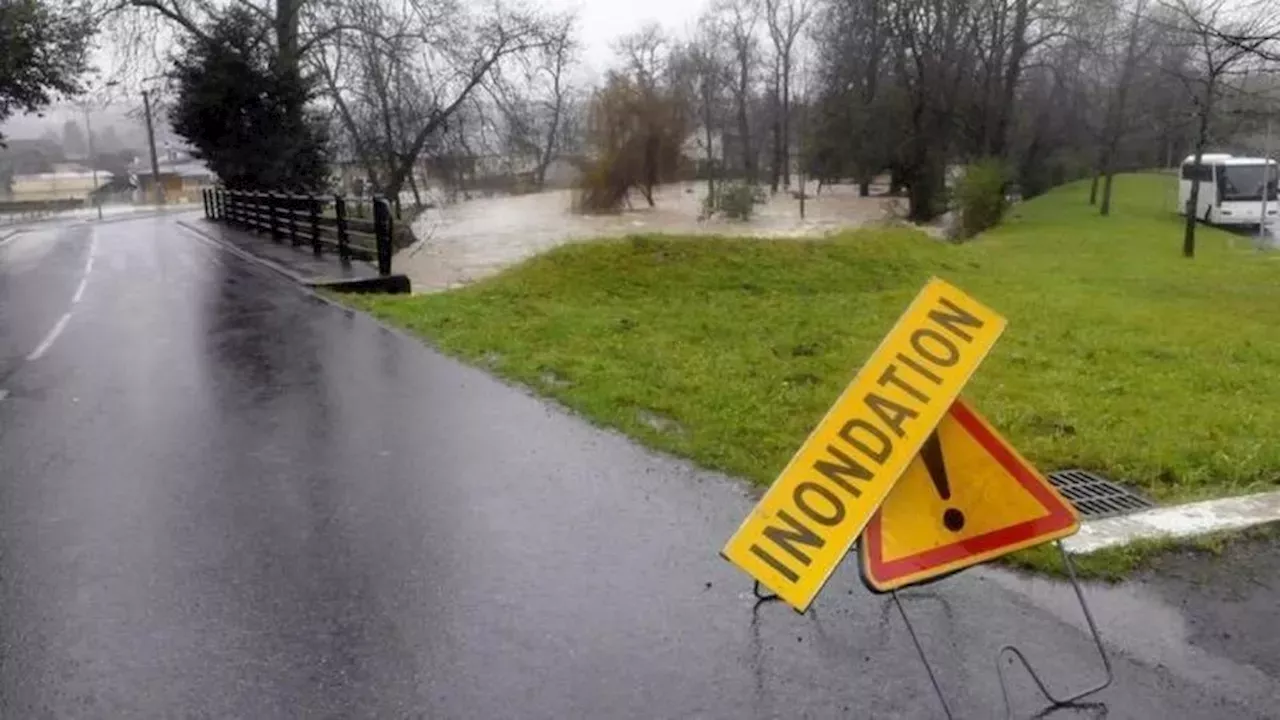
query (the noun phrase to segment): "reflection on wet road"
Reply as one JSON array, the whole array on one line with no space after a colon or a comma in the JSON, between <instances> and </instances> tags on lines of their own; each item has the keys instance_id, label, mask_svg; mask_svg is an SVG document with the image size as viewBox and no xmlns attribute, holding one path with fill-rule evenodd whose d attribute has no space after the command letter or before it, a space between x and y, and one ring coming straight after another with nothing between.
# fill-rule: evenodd
<instances>
[{"instance_id":1,"label":"reflection on wet road","mask_svg":"<svg viewBox=\"0 0 1280 720\"><path fill-rule=\"evenodd\" d=\"M0 482L0 716L7 718L261 717L602 718L939 717L904 629L884 599L861 590L854 568L843 568L807 617L772 604L753 609L749 581L715 555L751 503L736 483L642 450L345 309L329 305L157 218L27 233L0 253ZM1061 688L1087 683L1099 672L1088 636L1070 609L1070 592L982 570L909 594L907 603L960 718L1001 716L994 652L1005 642L1018 642ZM1142 604L1099 611L1116 651L1117 684L1092 706L1053 717L1266 718L1280 685L1261 671L1218 685L1221 664L1202 674L1196 662L1164 664L1161 647L1128 643L1127 627L1154 623ZM1014 703L1022 717L1041 710L1027 678L1015 674ZM42 355L30 357L66 313L70 317Z\"/></svg>"}]
</instances>

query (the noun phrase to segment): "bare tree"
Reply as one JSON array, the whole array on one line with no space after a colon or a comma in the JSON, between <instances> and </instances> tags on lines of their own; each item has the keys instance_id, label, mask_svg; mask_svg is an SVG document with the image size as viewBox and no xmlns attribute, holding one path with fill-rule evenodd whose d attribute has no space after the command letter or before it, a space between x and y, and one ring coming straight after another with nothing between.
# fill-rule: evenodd
<instances>
[{"instance_id":1,"label":"bare tree","mask_svg":"<svg viewBox=\"0 0 1280 720\"><path fill-rule=\"evenodd\" d=\"M756 77L754 71L759 61L759 44L757 32L761 11L759 0L719 0L713 7L713 11L720 19L733 60L732 75L729 87L734 100L737 123L737 142L741 156L742 173L750 184L758 181L758 165L750 118L750 110Z\"/></svg>"},{"instance_id":2,"label":"bare tree","mask_svg":"<svg viewBox=\"0 0 1280 720\"><path fill-rule=\"evenodd\" d=\"M705 13L698 21L693 39L678 50L672 66L676 83L685 86L684 93L696 99L697 113L702 133L699 143L702 147L708 184L708 196L714 198L719 177L719 165L722 159L717 157L717 150L723 153L723 109L726 103L726 93L732 72L721 19L713 13Z\"/></svg>"},{"instance_id":3,"label":"bare tree","mask_svg":"<svg viewBox=\"0 0 1280 720\"><path fill-rule=\"evenodd\" d=\"M557 153L562 150L566 125L565 118L575 90L569 78L569 73L576 63L579 47L575 38L575 26L572 18L566 18L561 26L556 28L542 54L543 60L540 67L549 87L542 102L542 115L545 119L542 150L536 169L536 184L539 189L545 186L547 170Z\"/></svg>"},{"instance_id":4,"label":"bare tree","mask_svg":"<svg viewBox=\"0 0 1280 720\"><path fill-rule=\"evenodd\" d=\"M813 14L815 6L813 0L765 0L766 20L774 52L775 72L774 95L777 114L774 119L775 134L774 143L774 169L772 173L772 188L777 191L779 168L784 187L790 187L791 103L791 85L793 77L795 45L805 26Z\"/></svg>"},{"instance_id":5,"label":"bare tree","mask_svg":"<svg viewBox=\"0 0 1280 720\"><path fill-rule=\"evenodd\" d=\"M413 170L431 142L440 140L448 125L503 62L552 46L558 21L519 6L494 3L480 10L468 9L450 0L411 0L405 6L376 0L363 0L334 7L336 31L313 63L325 82L339 120L376 189L397 198L406 182L413 184ZM370 114L379 116L380 139L371 132ZM345 59L354 54L360 58L356 63Z\"/></svg>"},{"instance_id":6,"label":"bare tree","mask_svg":"<svg viewBox=\"0 0 1280 720\"><path fill-rule=\"evenodd\" d=\"M1199 171L1205 149L1211 136L1215 114L1224 97L1234 90L1232 83L1247 71L1249 62L1258 60L1257 51L1270 41L1264 30L1270 20L1267 7L1260 7L1249 13L1242 13L1227 0L1165 0L1165 6L1171 14L1170 22L1173 29L1191 51L1189 65L1176 75L1183 84L1194 107L1195 127L1193 158L1194 171ZM1186 258L1194 258L1200 185L1199 181L1191 183L1184 228L1183 253Z\"/></svg>"},{"instance_id":7,"label":"bare tree","mask_svg":"<svg viewBox=\"0 0 1280 720\"><path fill-rule=\"evenodd\" d=\"M971 42L969 3L965 0L899 0L888 19L894 38L894 59L896 74L905 89L909 135L901 163L910 194L910 218L918 222L929 221L944 211L939 201L945 188L945 170L953 133L952 117L957 107L960 90L969 75L973 56Z\"/></svg>"},{"instance_id":8,"label":"bare tree","mask_svg":"<svg viewBox=\"0 0 1280 720\"><path fill-rule=\"evenodd\" d=\"M657 22L650 22L634 32L620 37L614 42L613 49L622 61L623 66L622 71L631 76L640 87L654 89L667 75L669 58L672 50L672 41Z\"/></svg>"},{"instance_id":9,"label":"bare tree","mask_svg":"<svg viewBox=\"0 0 1280 720\"><path fill-rule=\"evenodd\" d=\"M823 12L815 33L819 62L816 73L821 89L815 103L814 137L810 139L811 170L824 182L850 173L858 182L861 195L868 196L871 179L889 164L898 136L892 130L896 121L885 82L890 64L885 59L891 37L886 22L887 2L883 0L857 0L853 2L829 4Z\"/></svg>"},{"instance_id":10,"label":"bare tree","mask_svg":"<svg viewBox=\"0 0 1280 720\"><path fill-rule=\"evenodd\" d=\"M499 111L504 127L500 132L507 138L504 151L510 158L530 158L533 166L531 177L534 186L540 190L545 186L548 168L568 143L567 135L572 131L570 117L576 110L575 104L579 101L579 90L572 78L580 50L575 34L575 20L573 16L564 16L548 27L548 42L539 51L525 54L517 60L512 71L499 66L485 85L486 94ZM518 160L512 167L521 165Z\"/></svg>"},{"instance_id":11,"label":"bare tree","mask_svg":"<svg viewBox=\"0 0 1280 720\"><path fill-rule=\"evenodd\" d=\"M1109 98L1102 145L1100 151L1099 173L1104 177L1104 183L1100 213L1104 217L1110 214L1113 187L1114 163L1118 147L1128 128L1129 120L1127 101L1140 62L1151 48L1144 41L1143 33L1145 21L1146 0L1135 0L1133 7L1129 9L1130 14L1118 76Z\"/></svg>"}]
</instances>

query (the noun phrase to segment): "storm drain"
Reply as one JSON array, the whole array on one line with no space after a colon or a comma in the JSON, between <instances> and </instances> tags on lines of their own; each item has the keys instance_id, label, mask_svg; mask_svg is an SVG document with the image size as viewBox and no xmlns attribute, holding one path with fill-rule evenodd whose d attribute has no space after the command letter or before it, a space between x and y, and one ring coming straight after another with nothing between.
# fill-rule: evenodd
<instances>
[{"instance_id":1,"label":"storm drain","mask_svg":"<svg viewBox=\"0 0 1280 720\"><path fill-rule=\"evenodd\" d=\"M1066 497L1085 519L1096 519L1133 513L1155 507L1152 502L1115 483L1095 474L1079 469L1051 472L1047 479Z\"/></svg>"}]
</instances>

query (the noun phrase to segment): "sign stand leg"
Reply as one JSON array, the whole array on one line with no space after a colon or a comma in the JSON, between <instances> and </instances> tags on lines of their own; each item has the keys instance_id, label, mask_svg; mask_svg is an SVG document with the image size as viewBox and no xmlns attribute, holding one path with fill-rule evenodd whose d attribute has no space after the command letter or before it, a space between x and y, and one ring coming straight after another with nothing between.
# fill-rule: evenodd
<instances>
[{"instance_id":1,"label":"sign stand leg","mask_svg":"<svg viewBox=\"0 0 1280 720\"><path fill-rule=\"evenodd\" d=\"M753 592L758 604L771 601L778 600L779 596L766 590L762 591L763 587L758 580L753 583Z\"/></svg>"},{"instance_id":2,"label":"sign stand leg","mask_svg":"<svg viewBox=\"0 0 1280 720\"><path fill-rule=\"evenodd\" d=\"M1011 716L1011 708L1002 659L1007 655L1012 659L1016 658L1023 666L1031 677L1040 692L1055 708L1072 704L1109 686L1113 680L1112 666L1093 617L1078 581L1074 564L1060 540L1057 544L1073 588L1078 599L1095 644L1102 660L1105 672L1105 678L1100 684L1076 693L1067 698L1059 698L1054 696L1021 651L1017 647L1010 645L1002 647L997 656L997 669L1000 680L1007 716Z\"/></svg>"},{"instance_id":3,"label":"sign stand leg","mask_svg":"<svg viewBox=\"0 0 1280 720\"><path fill-rule=\"evenodd\" d=\"M920 659L925 668L933 688L948 720L954 719L938 681L902 603L897 592L891 592L892 598L897 607L911 638Z\"/></svg>"}]
</instances>

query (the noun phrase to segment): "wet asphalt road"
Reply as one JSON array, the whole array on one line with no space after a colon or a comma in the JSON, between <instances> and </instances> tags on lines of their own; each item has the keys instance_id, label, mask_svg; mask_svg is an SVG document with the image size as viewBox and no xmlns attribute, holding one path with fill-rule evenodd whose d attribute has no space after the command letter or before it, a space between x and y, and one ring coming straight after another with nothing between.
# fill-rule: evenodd
<instances>
[{"instance_id":1,"label":"wet asphalt road","mask_svg":"<svg viewBox=\"0 0 1280 720\"><path fill-rule=\"evenodd\" d=\"M0 526L0 718L934 718L942 716L901 623L886 600L861 590L854 567L843 567L807 617L773 604L755 608L746 578L717 557L718 549L749 508L750 499L735 482L638 448L361 316L309 296L276 276L180 230L171 217L95 225L65 225L23 235L0 248ZM1102 672L1068 588L980 569L908 594L907 604L959 718L1004 717L993 657L1003 643L1017 642L1060 690L1084 686ZM1279 718L1277 669L1199 642L1166 597L1095 591L1095 609L1115 655L1116 683L1091 705L1051 712L1053 718ZM1043 710L1025 674L1011 673L1016 717Z\"/></svg>"}]
</instances>

